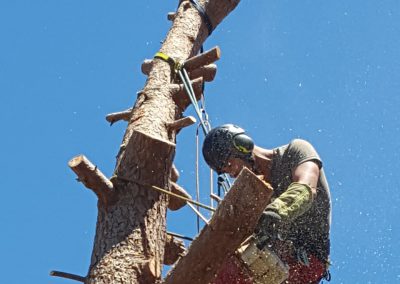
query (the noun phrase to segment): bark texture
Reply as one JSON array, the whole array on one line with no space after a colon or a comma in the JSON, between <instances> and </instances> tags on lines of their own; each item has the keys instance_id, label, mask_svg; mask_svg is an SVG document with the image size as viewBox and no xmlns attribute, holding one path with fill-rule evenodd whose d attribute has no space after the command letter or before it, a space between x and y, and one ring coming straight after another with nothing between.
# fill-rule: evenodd
<instances>
[{"instance_id":1,"label":"bark texture","mask_svg":"<svg viewBox=\"0 0 400 284\"><path fill-rule=\"evenodd\" d=\"M217 70L217 66L214 64L209 64L200 67L191 71L186 70L188 71L189 78L192 79L203 77L204 81L209 82L213 81L215 77ZM142 65L141 69L143 74L147 75L151 72L150 71L153 66L153 60L146 59L142 64Z\"/></svg>"},{"instance_id":2,"label":"bark texture","mask_svg":"<svg viewBox=\"0 0 400 284\"><path fill-rule=\"evenodd\" d=\"M114 190L113 185L98 168L94 165L83 155L79 155L70 160L68 164L72 170L76 173L78 177L78 181L82 182L87 188L92 189L97 196L102 205L107 206L113 202L114 198Z\"/></svg>"},{"instance_id":3,"label":"bark texture","mask_svg":"<svg viewBox=\"0 0 400 284\"><path fill-rule=\"evenodd\" d=\"M199 235L192 243L186 255L182 257L173 269L164 280L164 284L206 284L212 281L225 259L231 256L244 240L251 235L262 212L268 204L273 192L271 186L260 179L245 167L239 175L232 187L218 207L209 224L203 228Z\"/></svg>"},{"instance_id":4,"label":"bark texture","mask_svg":"<svg viewBox=\"0 0 400 284\"><path fill-rule=\"evenodd\" d=\"M168 202L168 197L148 188L153 184L161 188L169 188L169 178L175 151L175 134L170 134L166 125L182 117L182 109L177 106L170 91L170 86L174 78L169 64L159 59L155 59L143 90L139 94L133 108L117 159L114 175L111 179L117 201L107 207L99 202L95 241L86 283L139 283L148 284L155 283L161 279L161 269L164 256L166 213ZM172 27L162 45L160 51L178 60L183 61L197 53L201 45L208 36L207 29L198 12L188 1L183 1L176 14ZM215 28L235 7L240 0L209 0L207 6L205 0L199 0L200 4L204 6Z\"/></svg>"},{"instance_id":5,"label":"bark texture","mask_svg":"<svg viewBox=\"0 0 400 284\"><path fill-rule=\"evenodd\" d=\"M184 255L185 251L186 251L185 246L183 241L175 238L173 236L167 235L166 239L165 248L164 261L163 263L167 265L173 265L179 258L180 257Z\"/></svg>"},{"instance_id":6,"label":"bark texture","mask_svg":"<svg viewBox=\"0 0 400 284\"><path fill-rule=\"evenodd\" d=\"M175 145L168 141L153 137L139 131L134 131L131 139L125 149L125 154L120 161L122 165L112 179L117 197L117 202L110 206L99 206L96 234L87 283L153 283L161 277L161 262L164 256L165 228L165 221L167 197L159 194L150 189L149 185L165 186L168 181L175 149Z\"/></svg>"}]
</instances>

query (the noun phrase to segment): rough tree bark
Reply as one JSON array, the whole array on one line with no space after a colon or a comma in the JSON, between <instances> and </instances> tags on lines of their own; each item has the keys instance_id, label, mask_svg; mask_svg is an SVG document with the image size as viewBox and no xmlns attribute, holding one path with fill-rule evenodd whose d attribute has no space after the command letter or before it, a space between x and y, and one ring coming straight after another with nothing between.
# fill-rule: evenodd
<instances>
[{"instance_id":1,"label":"rough tree bark","mask_svg":"<svg viewBox=\"0 0 400 284\"><path fill-rule=\"evenodd\" d=\"M168 197L151 189L151 184L165 189L169 187L169 178L175 151L175 132L168 129L168 125L181 118L184 108L177 106L174 100L173 82L173 78L169 64L159 59L154 59L146 84L138 96L132 111L117 158L117 162L113 177L111 178L113 199L108 197L111 193L105 187L94 191L99 197L96 233L89 271L84 283L141 283L146 284L155 283L161 279L161 269L164 256L164 246L166 239L166 214ZM171 28L161 47L160 51L178 60L182 61L196 54L208 35L208 30L199 13L189 1L183 1L180 5ZM237 6L240 0L199 0L198 2L205 8L214 28ZM102 192L107 198L102 197Z\"/></svg>"},{"instance_id":2,"label":"rough tree bark","mask_svg":"<svg viewBox=\"0 0 400 284\"><path fill-rule=\"evenodd\" d=\"M200 233L192 243L186 255L180 259L173 269L164 280L163 284L182 284L186 283L195 284L206 284L213 280L224 260L233 255L243 241L252 234L259 218L268 203L273 192L272 187L260 179L245 167L240 173L232 187L225 197L221 202L208 225L205 226Z\"/></svg>"}]
</instances>

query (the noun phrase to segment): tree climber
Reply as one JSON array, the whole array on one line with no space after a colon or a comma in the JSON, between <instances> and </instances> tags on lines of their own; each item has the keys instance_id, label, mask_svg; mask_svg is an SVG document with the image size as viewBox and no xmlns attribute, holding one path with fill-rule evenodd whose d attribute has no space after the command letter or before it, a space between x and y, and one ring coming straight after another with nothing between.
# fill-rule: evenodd
<instances>
[{"instance_id":1,"label":"tree climber","mask_svg":"<svg viewBox=\"0 0 400 284\"><path fill-rule=\"evenodd\" d=\"M283 279L288 278L284 281L272 282L265 281L255 275L274 269L264 263L260 272L260 265L252 265L244 261L247 265L247 269L239 268L244 259L240 263L231 260L223 264L213 283L287 283L294 284L319 283L321 279L329 277L328 268L330 248L330 231L331 205L329 187L322 166L321 159L311 144L301 139L295 139L286 145L272 149L267 149L254 145L253 141L242 128L231 124L227 124L211 130L206 137L202 149L205 160L209 166L219 174L226 173L235 178L244 167L248 168L272 185L274 192L271 203L266 207L260 219L253 235L253 248L259 253L270 251L280 259L287 269L288 273ZM246 269L251 277L245 280ZM236 265L237 269L231 269ZM238 278L244 279L240 282Z\"/></svg>"}]
</instances>

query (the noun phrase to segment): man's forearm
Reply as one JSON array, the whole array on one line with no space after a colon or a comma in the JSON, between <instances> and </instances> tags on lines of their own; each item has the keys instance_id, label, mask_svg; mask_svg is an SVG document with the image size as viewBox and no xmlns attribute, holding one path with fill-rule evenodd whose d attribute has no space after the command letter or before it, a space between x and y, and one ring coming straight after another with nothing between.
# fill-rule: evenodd
<instances>
[{"instance_id":1,"label":"man's forearm","mask_svg":"<svg viewBox=\"0 0 400 284\"><path fill-rule=\"evenodd\" d=\"M308 185L300 183L294 182L289 185L288 189L277 198L271 203L267 206L266 211L270 211L274 212L280 216L283 222L291 222L303 214L310 209L313 201L313 197L311 188Z\"/></svg>"}]
</instances>

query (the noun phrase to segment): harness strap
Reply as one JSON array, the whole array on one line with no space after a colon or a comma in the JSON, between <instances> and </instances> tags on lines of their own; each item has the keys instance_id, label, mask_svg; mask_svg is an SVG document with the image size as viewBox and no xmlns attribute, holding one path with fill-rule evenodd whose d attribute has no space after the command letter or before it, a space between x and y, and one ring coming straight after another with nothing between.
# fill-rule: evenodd
<instances>
[{"instance_id":1,"label":"harness strap","mask_svg":"<svg viewBox=\"0 0 400 284\"><path fill-rule=\"evenodd\" d=\"M174 58L162 52L157 52L154 57L155 58L160 59L170 64L171 67L173 72L176 73L182 68L182 64L174 59Z\"/></svg>"}]
</instances>

